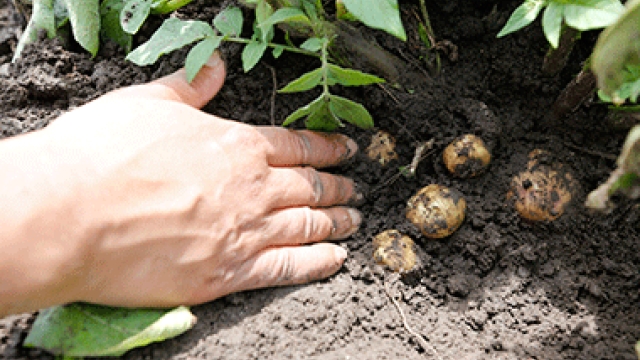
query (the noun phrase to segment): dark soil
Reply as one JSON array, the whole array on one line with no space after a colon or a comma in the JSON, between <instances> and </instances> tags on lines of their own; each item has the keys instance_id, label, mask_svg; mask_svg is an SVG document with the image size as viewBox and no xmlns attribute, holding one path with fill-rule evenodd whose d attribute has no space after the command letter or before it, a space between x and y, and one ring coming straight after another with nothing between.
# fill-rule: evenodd
<instances>
[{"instance_id":1,"label":"dark soil","mask_svg":"<svg viewBox=\"0 0 640 360\"><path fill-rule=\"evenodd\" d=\"M495 35L520 1L428 1L433 28L439 38L457 45L457 58L444 56L441 75L429 78L420 58L424 50L417 36L417 0L400 3L410 40L405 44L379 32L369 32L385 48L414 66L415 74L404 84L406 91L387 86L335 90L363 104L372 112L378 129L387 131L397 138L399 158L384 167L361 154L351 166L334 170L352 177L370 189L367 202L361 208L367 218L358 234L343 243L350 255L343 269L330 279L305 286L261 290L236 294L193 308L199 320L195 328L178 338L127 353L127 359L420 359L635 359L634 345L640 337L640 235L640 210L637 204L624 202L608 216L589 213L582 205L587 193L608 177L625 134L605 127L606 108L591 101L564 119L552 118L551 107L565 85L578 73L598 34L585 34L575 48L564 71L554 78L543 78L540 71L547 45L538 22L521 32L498 40ZM44 127L62 113L116 87L147 81L179 68L185 56L184 50L164 57L158 65L142 69L122 60L122 53L113 46L105 46L94 60L72 44L65 49L56 41L48 40L27 48L22 61L9 65L18 22L6 0L0 0L0 138ZM272 96L275 78L278 88L316 65L316 60L286 54L279 60L268 58L248 74L242 73L238 46L224 47L229 75L224 89L204 110L221 116L255 124L280 123L285 116L318 94ZM506 198L511 178L526 169L527 154L534 149L544 149L573 173L577 184L572 190L574 203L556 222L531 224L521 220ZM434 182L460 190L468 203L466 220L458 231L444 240L427 240L404 218L406 201L420 188ZM493 146L493 159L488 171L475 179L452 178L442 163L441 152L452 139L467 132L480 135ZM374 235L393 227L413 237L419 245L420 267L399 278L373 263L371 241ZM0 357L10 359L52 358L41 351L25 349L19 345L29 329L33 313L0 320ZM434 138L434 152L419 164L415 178L398 176L400 166L410 164L417 144ZM181 16L210 20L222 6L199 0L180 11ZM367 147L373 133L348 126L343 131L356 139L362 149ZM407 327L426 339L419 341ZM397 298L398 309L388 294Z\"/></svg>"}]
</instances>

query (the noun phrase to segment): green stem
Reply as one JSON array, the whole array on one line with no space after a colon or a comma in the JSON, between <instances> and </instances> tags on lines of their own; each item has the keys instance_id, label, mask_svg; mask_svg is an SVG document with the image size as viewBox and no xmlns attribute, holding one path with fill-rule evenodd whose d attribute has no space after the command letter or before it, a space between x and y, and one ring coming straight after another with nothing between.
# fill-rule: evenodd
<instances>
[{"instance_id":1,"label":"green stem","mask_svg":"<svg viewBox=\"0 0 640 360\"><path fill-rule=\"evenodd\" d=\"M325 40L322 47L321 54L321 59L322 65L321 63L323 74L323 95L329 95L328 74L328 47L329 41L325 39Z\"/></svg>"},{"instance_id":2,"label":"green stem","mask_svg":"<svg viewBox=\"0 0 640 360\"><path fill-rule=\"evenodd\" d=\"M271 48L281 48L287 51L314 57L321 58L321 56L315 52L310 51L286 45L271 43L267 43L267 46ZM224 41L246 44L253 42L254 40L236 37L232 37L230 38L225 38Z\"/></svg>"}]
</instances>

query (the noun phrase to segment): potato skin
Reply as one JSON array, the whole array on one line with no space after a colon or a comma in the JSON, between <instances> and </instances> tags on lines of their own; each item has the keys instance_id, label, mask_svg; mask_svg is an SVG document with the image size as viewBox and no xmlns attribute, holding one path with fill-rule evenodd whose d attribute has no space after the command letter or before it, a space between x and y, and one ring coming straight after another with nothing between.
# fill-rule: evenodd
<instances>
[{"instance_id":1,"label":"potato skin","mask_svg":"<svg viewBox=\"0 0 640 360\"><path fill-rule=\"evenodd\" d=\"M406 216L426 237L433 238L443 238L449 236L458 229L464 220L466 207L466 201L459 192L437 184L431 184L419 190L408 202Z\"/></svg>"},{"instance_id":2,"label":"potato skin","mask_svg":"<svg viewBox=\"0 0 640 360\"><path fill-rule=\"evenodd\" d=\"M416 266L417 260L414 241L408 236L402 234L397 230L391 229L383 232L375 236L373 240L373 249L374 247L373 257L376 263L387 266L391 270L395 272L406 272L411 270Z\"/></svg>"},{"instance_id":3,"label":"potato skin","mask_svg":"<svg viewBox=\"0 0 640 360\"><path fill-rule=\"evenodd\" d=\"M472 134L467 134L457 138L444 149L443 156L443 161L448 170L455 176L461 178L470 178L478 175L485 171L489 164L491 159L491 155L482 139Z\"/></svg>"}]
</instances>

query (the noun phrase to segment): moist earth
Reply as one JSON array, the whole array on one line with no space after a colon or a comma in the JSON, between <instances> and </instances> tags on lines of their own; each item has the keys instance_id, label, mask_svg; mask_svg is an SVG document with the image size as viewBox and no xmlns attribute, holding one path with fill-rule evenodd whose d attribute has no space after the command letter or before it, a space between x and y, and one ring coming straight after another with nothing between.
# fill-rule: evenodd
<instances>
[{"instance_id":1,"label":"moist earth","mask_svg":"<svg viewBox=\"0 0 640 360\"><path fill-rule=\"evenodd\" d=\"M380 32L362 29L382 47L410 65L411 72L398 87L387 85L334 90L365 105L374 117L377 129L364 131L349 125L341 130L366 148L376 130L385 130L396 138L398 158L384 166L361 153L349 165L330 170L351 177L368 189L367 201L361 208L366 219L358 233L340 244L349 250L349 257L342 269L331 278L308 285L250 291L232 295L192 308L199 322L183 336L126 353L124 359L524 359L636 359L634 345L640 337L640 251L638 203L621 200L615 211L606 215L588 212L583 205L587 193L608 177L626 133L605 123L607 108L592 98L561 120L550 114L555 99L581 68L598 34L584 33L562 73L547 79L540 72L547 46L538 21L518 33L497 40L495 36L520 1L489 1L435 0L427 4L435 34L443 43L441 72L435 75L424 59L429 55L418 37L418 1L400 1L408 38L406 44ZM63 47L59 40L43 40L34 46L28 46L19 62L10 63L22 22L8 0L0 0L0 139L42 128L61 114L115 88L148 81L178 69L184 63L185 50L166 55L155 65L143 69L123 60L123 52L114 45L105 45L93 60L72 42ZM258 125L279 124L290 112L316 98L317 92L292 95L277 94L273 91L317 65L317 60L287 53L277 60L269 56L247 75L242 71L239 45L223 46L229 74L224 89L204 110L223 117ZM572 204L556 222L529 223L522 220L507 199L512 178L527 168L528 154L535 149L546 150L573 175ZM457 189L467 201L466 219L458 231L448 238L436 240L426 238L405 219L406 201L422 187L435 183ZM466 133L478 134L491 146L493 158L488 170L476 178L461 179L451 176L443 165L441 152L451 140ZM418 245L419 267L403 275L393 274L373 262L372 238L377 234L392 227L412 237ZM21 314L0 320L0 359L53 359L48 353L20 346L36 314ZM210 21L220 9L232 3L200 0L180 10L177 16ZM413 177L401 176L399 167L411 164L417 145L433 139L433 148L419 164ZM142 30L147 38L158 19Z\"/></svg>"}]
</instances>

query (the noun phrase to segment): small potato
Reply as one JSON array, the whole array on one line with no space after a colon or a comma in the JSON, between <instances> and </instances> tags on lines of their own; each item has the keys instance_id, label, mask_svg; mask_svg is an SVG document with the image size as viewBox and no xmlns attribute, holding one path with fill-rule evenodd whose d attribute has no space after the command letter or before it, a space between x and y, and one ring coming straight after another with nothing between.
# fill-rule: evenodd
<instances>
[{"instance_id":1,"label":"small potato","mask_svg":"<svg viewBox=\"0 0 640 360\"><path fill-rule=\"evenodd\" d=\"M406 272L412 270L416 265L417 260L414 241L409 237L400 233L399 231L393 229L387 230L377 235L373 240L373 246L374 250L373 257L376 263L387 266L391 270L395 272Z\"/></svg>"},{"instance_id":2,"label":"small potato","mask_svg":"<svg viewBox=\"0 0 640 360\"><path fill-rule=\"evenodd\" d=\"M395 148L396 143L394 138L388 133L383 131L380 131L372 136L371 144L367 147L366 152L368 156L371 160L377 161L383 166L387 165L390 161L398 158Z\"/></svg>"},{"instance_id":3,"label":"small potato","mask_svg":"<svg viewBox=\"0 0 640 360\"><path fill-rule=\"evenodd\" d=\"M443 153L443 160L446 167L454 176L462 178L468 178L477 176L485 170L489 164L491 159L491 155L482 139L472 134L467 134L456 139L446 147Z\"/></svg>"},{"instance_id":4,"label":"small potato","mask_svg":"<svg viewBox=\"0 0 640 360\"><path fill-rule=\"evenodd\" d=\"M459 228L465 218L466 202L459 192L437 184L432 184L423 188L408 201L406 217L427 237L432 238L441 238L449 236Z\"/></svg>"}]
</instances>

